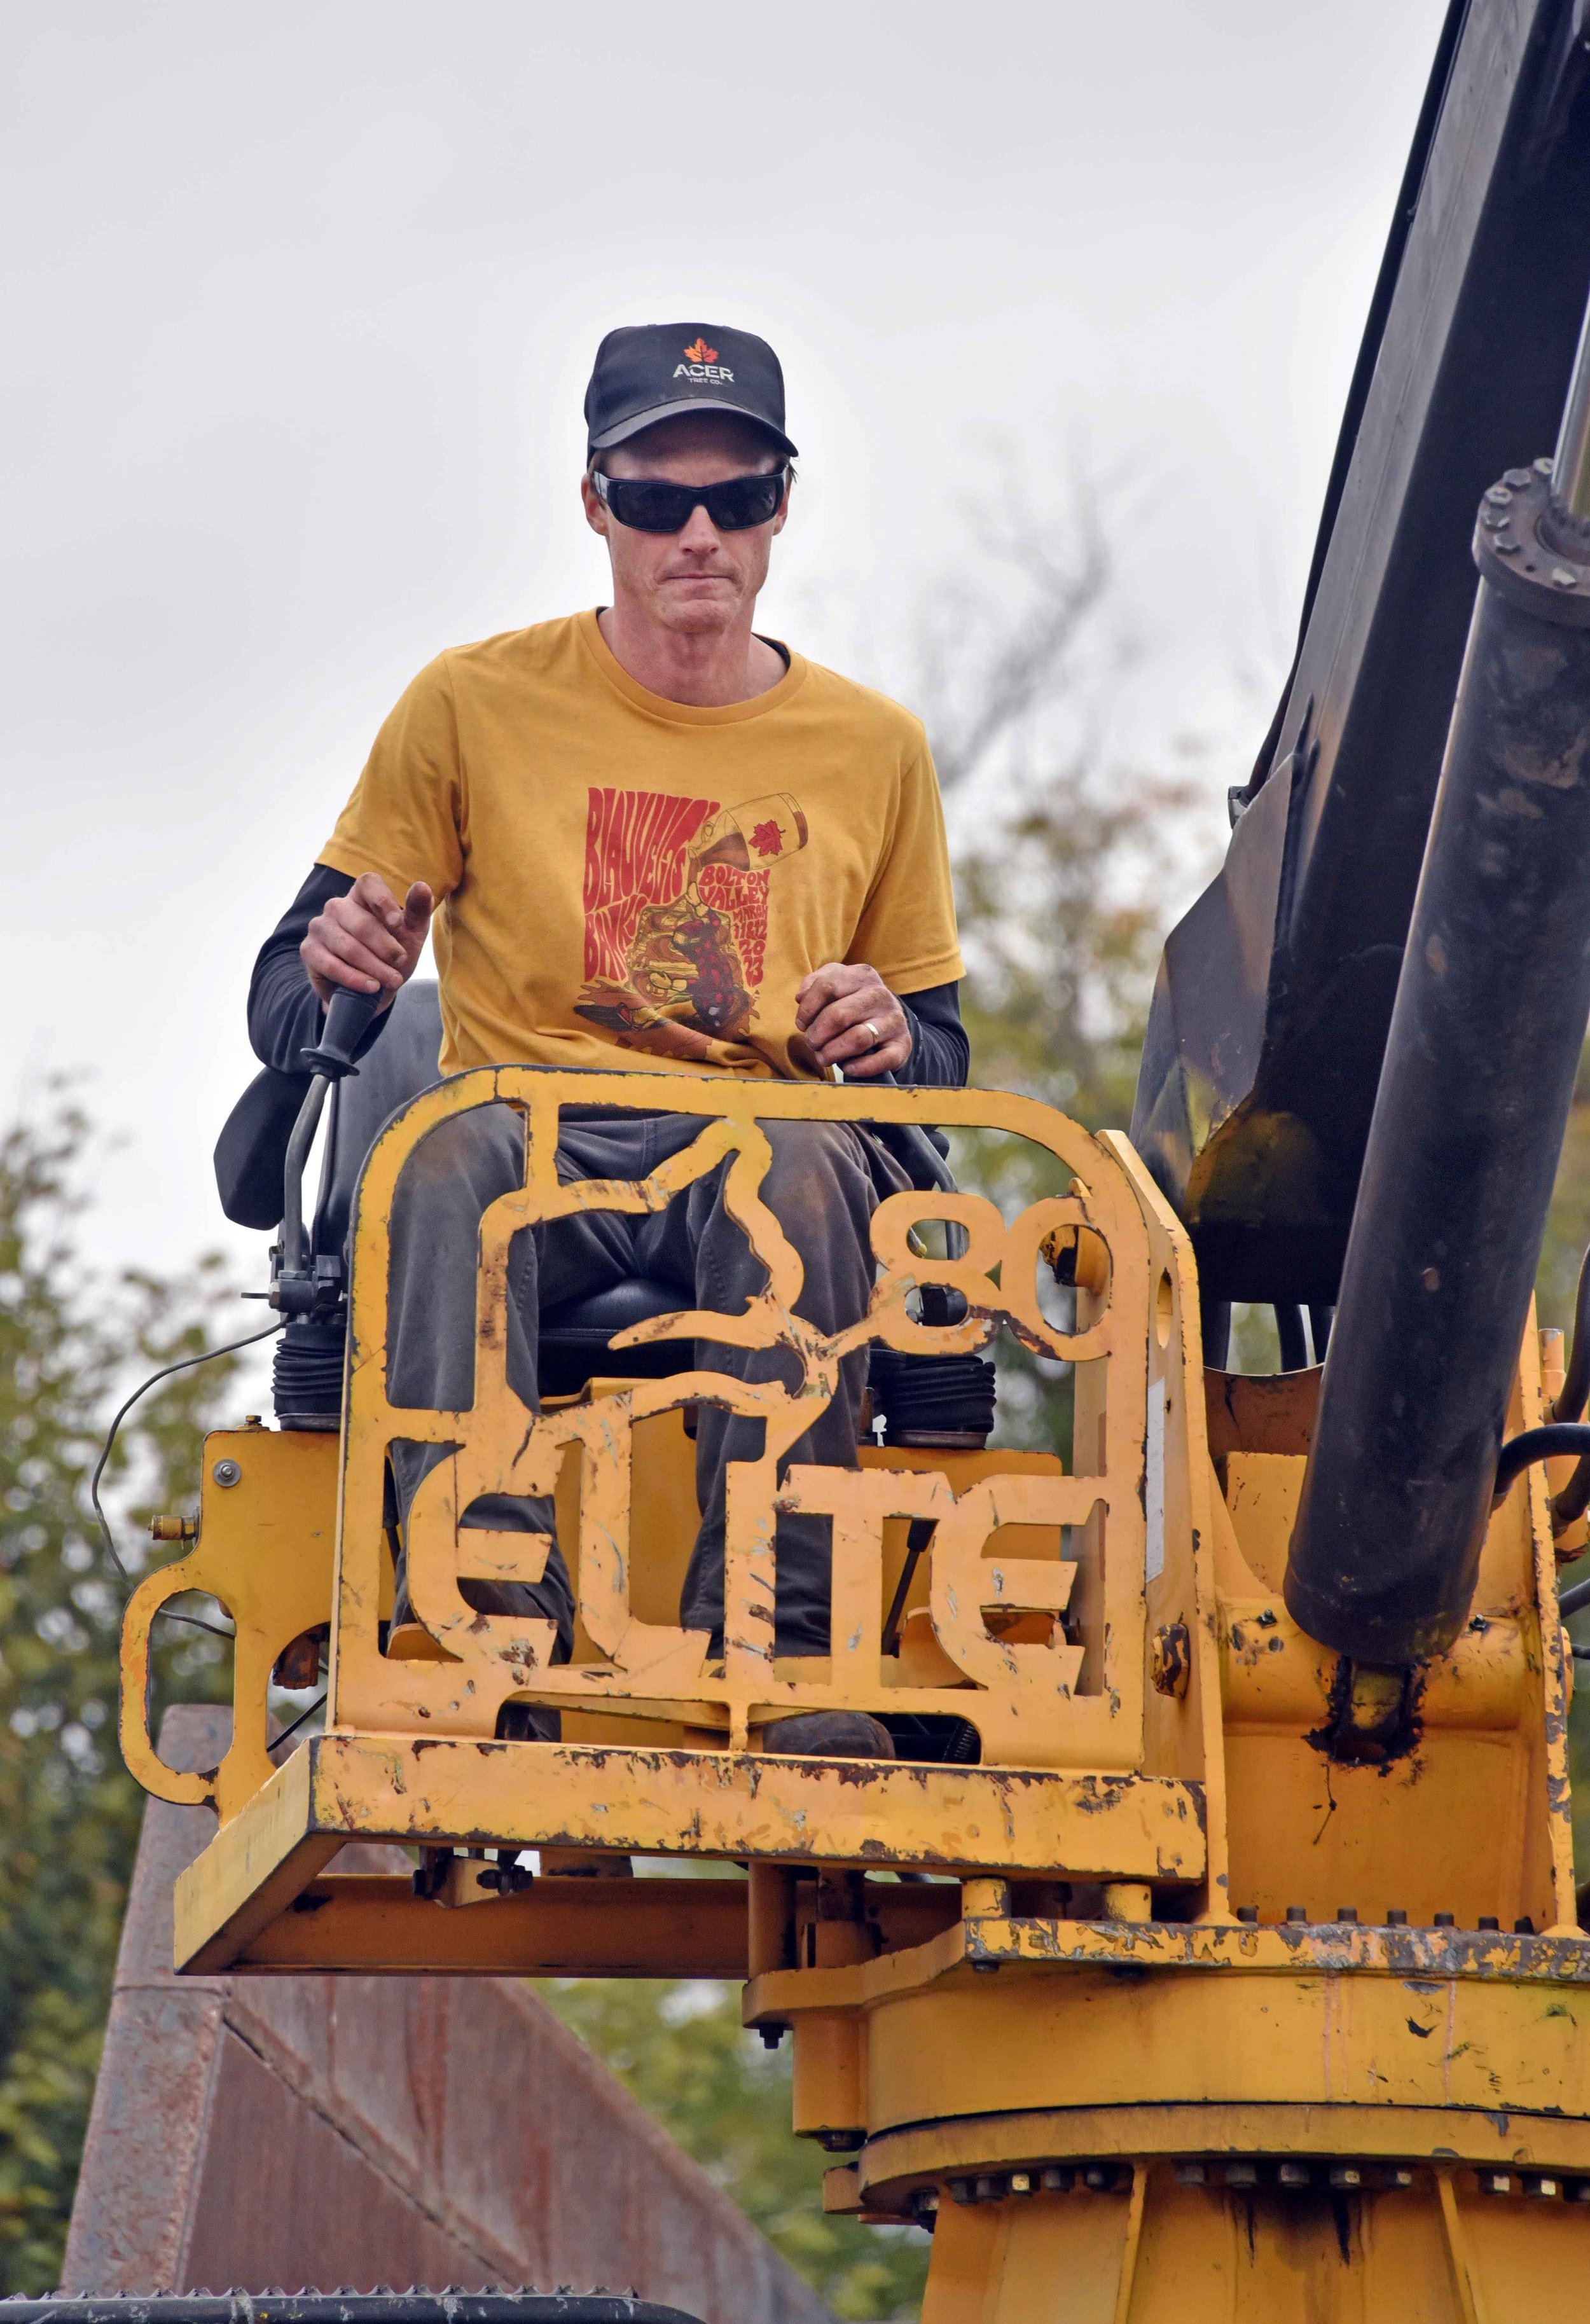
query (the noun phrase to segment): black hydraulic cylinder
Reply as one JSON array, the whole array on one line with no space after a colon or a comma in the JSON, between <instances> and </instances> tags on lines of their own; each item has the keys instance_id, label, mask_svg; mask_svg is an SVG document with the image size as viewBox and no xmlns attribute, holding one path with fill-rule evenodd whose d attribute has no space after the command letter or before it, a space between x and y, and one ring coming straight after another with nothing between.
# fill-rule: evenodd
<instances>
[{"instance_id":1,"label":"black hydraulic cylinder","mask_svg":"<svg viewBox=\"0 0 1590 2324\"><path fill-rule=\"evenodd\" d=\"M1311 1637L1359 1662L1406 1666L1447 1649L1466 1621L1490 1510L1504 1419L1590 1007L1590 530L1559 506L1544 462L1509 472L1484 497L1474 549L1482 575L1380 1078L1285 1588L1287 1606Z\"/></svg>"},{"instance_id":2,"label":"black hydraulic cylinder","mask_svg":"<svg viewBox=\"0 0 1590 2324\"><path fill-rule=\"evenodd\" d=\"M1474 603L1465 552L1475 502L1505 463L1548 450L1562 410L1590 278L1590 51L1584 0L1452 0L1354 377L1307 594L1298 659L1276 726L1243 794L1225 867L1168 938L1145 1036L1131 1138L1191 1233L1206 1301L1334 1303Z\"/></svg>"}]
</instances>

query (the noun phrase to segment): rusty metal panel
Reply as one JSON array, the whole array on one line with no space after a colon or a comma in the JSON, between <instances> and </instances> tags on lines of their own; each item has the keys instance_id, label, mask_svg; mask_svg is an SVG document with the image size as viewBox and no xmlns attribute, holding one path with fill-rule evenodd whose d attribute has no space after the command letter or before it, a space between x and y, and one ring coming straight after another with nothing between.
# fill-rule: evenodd
<instances>
[{"instance_id":1,"label":"rusty metal panel","mask_svg":"<svg viewBox=\"0 0 1590 2324\"><path fill-rule=\"evenodd\" d=\"M427 2201L391 2169L387 2157L366 2150L343 2122L327 2118L273 2061L268 2061L231 2024L226 2024L215 2056L204 2133L190 2188L190 2215L180 2278L186 2288L269 2285L323 2276L328 2258L338 2284L481 2284L512 2272L506 2251L456 2218L441 2187Z\"/></svg>"},{"instance_id":2,"label":"rusty metal panel","mask_svg":"<svg viewBox=\"0 0 1590 2324\"><path fill-rule=\"evenodd\" d=\"M111 2018L62 2274L77 2292L373 2282L599 2284L630 2287L712 2324L831 2324L828 2311L715 2183L669 2139L523 1984L484 1978L300 1977L176 1979L171 1970L171 1886L215 1828L209 1812L151 1801L125 1929ZM168 1713L161 1750L173 1766L214 1766L227 1738L226 1711L183 1705ZM348 1850L337 1868L385 1868L390 1850Z\"/></svg>"}]
</instances>

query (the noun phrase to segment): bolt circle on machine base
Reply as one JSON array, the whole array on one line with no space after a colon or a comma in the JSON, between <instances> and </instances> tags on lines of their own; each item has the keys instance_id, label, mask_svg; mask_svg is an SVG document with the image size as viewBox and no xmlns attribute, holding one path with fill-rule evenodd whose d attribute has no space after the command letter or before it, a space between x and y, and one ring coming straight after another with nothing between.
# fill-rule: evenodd
<instances>
[{"instance_id":1,"label":"bolt circle on machine base","mask_svg":"<svg viewBox=\"0 0 1590 2324\"><path fill-rule=\"evenodd\" d=\"M980 2172L920 2186L902 2212L933 2234L923 2324L1021 2324L1058 2315L1106 2324L1231 2324L1231 2319L1264 2317L1270 2324L1396 2324L1417 2314L1422 2324L1538 2324L1541 2317L1576 2314L1590 2272L1590 2182L1541 2171L1480 2171L1437 2154L1406 2163L1263 2153L1083 2162ZM864 2220L890 2216L868 2198L856 2206Z\"/></svg>"},{"instance_id":2,"label":"bolt circle on machine base","mask_svg":"<svg viewBox=\"0 0 1590 2324\"><path fill-rule=\"evenodd\" d=\"M1133 2163L1169 2163L1182 2184L1298 2186L1342 2191L1355 2185L1342 2173L1357 2171L1365 2193L1402 2189L1435 2166L1474 2172L1483 2192L1525 2192L1526 2183L1548 2180L1563 2200L1590 2209L1590 2124L1546 2116L1484 2115L1431 2108L1237 2106L1061 2109L947 2121L874 2135L859 2154L858 2191L869 2215L920 2218L925 2189L942 2189L944 2200L965 2204L1023 2197L1031 2191L1121 2191L1130 2185ZM1203 2171L1203 2180L1183 2176L1190 2165ZM1308 2178L1282 2178L1301 2169Z\"/></svg>"}]
</instances>

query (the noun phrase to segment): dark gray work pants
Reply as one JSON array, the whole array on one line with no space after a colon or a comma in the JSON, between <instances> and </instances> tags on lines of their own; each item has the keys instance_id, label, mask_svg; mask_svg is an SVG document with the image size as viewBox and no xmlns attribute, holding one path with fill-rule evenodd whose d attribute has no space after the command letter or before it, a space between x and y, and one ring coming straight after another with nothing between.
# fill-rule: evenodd
<instances>
[{"instance_id":1,"label":"dark gray work pants","mask_svg":"<svg viewBox=\"0 0 1590 2324\"><path fill-rule=\"evenodd\" d=\"M391 1402L431 1409L466 1409L472 1401L479 1221L489 1204L522 1184L522 1117L500 1104L457 1117L430 1134L404 1167L393 1208L387 1368ZM638 1277L679 1287L681 1305L739 1314L767 1277L725 1205L721 1165L652 1216L592 1212L522 1230L510 1247L508 1384L536 1410L539 1311ZM839 1330L865 1314L874 1274L868 1229L880 1189L902 1190L910 1181L879 1142L846 1124L768 1122L772 1163L760 1192L801 1259L805 1283L795 1311L824 1333ZM680 1623L722 1635L726 1464L761 1457L763 1425L701 1404L697 1439L697 1490L701 1520L682 1595ZM573 1118L566 1109L558 1159L561 1178L639 1179L694 1139L704 1125L698 1118L590 1111ZM830 1545L826 1519L789 1516L778 1519L775 1650L785 1655L825 1654L828 1647ZM555 1545L539 1583L464 1582L466 1600L481 1609L555 1619L563 1659L572 1640L573 1602L567 1566ZM836 1397L786 1460L853 1468L868 1361L864 1349L845 1360ZM695 1365L747 1380L798 1382L789 1354L697 1342ZM554 1531L551 1502L498 1495L475 1503L461 1522L501 1530ZM399 1441L391 1451L402 1519L422 1477L445 1454L439 1448Z\"/></svg>"}]
</instances>

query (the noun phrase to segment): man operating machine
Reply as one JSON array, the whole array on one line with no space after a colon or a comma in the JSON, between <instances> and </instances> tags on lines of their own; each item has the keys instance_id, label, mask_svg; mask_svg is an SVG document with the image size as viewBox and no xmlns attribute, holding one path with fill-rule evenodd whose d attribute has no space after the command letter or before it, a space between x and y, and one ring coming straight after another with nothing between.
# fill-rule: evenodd
<instances>
[{"instance_id":1,"label":"man operating machine","mask_svg":"<svg viewBox=\"0 0 1590 2324\"><path fill-rule=\"evenodd\" d=\"M360 781L303 887L260 955L250 996L250 1036L263 1064L291 1074L321 1030L321 1006L338 989L379 996L383 1012L417 964L434 914L444 1032L439 1071L509 1063L742 1075L966 1082L953 897L934 770L921 726L906 711L756 633L753 618L794 480L781 365L767 343L741 331L691 323L616 329L602 341L586 400L585 513L611 558L613 604L443 653L414 681L383 728ZM394 1225L391 1371L402 1402L439 1410L468 1403L473 1362L476 1252L482 1212L522 1176L522 1129L502 1106L438 1130L411 1168ZM723 1204L721 1172L638 1222L588 1213L520 1234L513 1247L509 1379L534 1408L540 1311L639 1276L737 1312L766 1274ZM895 1155L866 1129L792 1122L778 1130L764 1196L801 1258L805 1319L829 1333L864 1314L873 1275L868 1223L879 1199L910 1184ZM564 1124L559 1164L569 1177L634 1180L694 1140L698 1120L592 1108ZM680 1618L722 1639L724 1466L746 1455L760 1424L704 1410L697 1441L701 1527ZM822 1655L828 1648L827 1542L818 1518L781 1519L776 1642L781 1654ZM483 1609L550 1618L566 1657L575 1612L565 1561L553 1543L540 1582L468 1582ZM867 1362L859 1351L842 1365L839 1389L789 1457L853 1466ZM891 1734L874 1719L819 1713L777 1723L774 1748L891 1757ZM548 1506L496 1496L461 1522L552 1535ZM772 1378L775 1356L709 1345L703 1361L748 1379ZM399 1443L392 1458L402 1514L436 1452Z\"/></svg>"}]
</instances>

